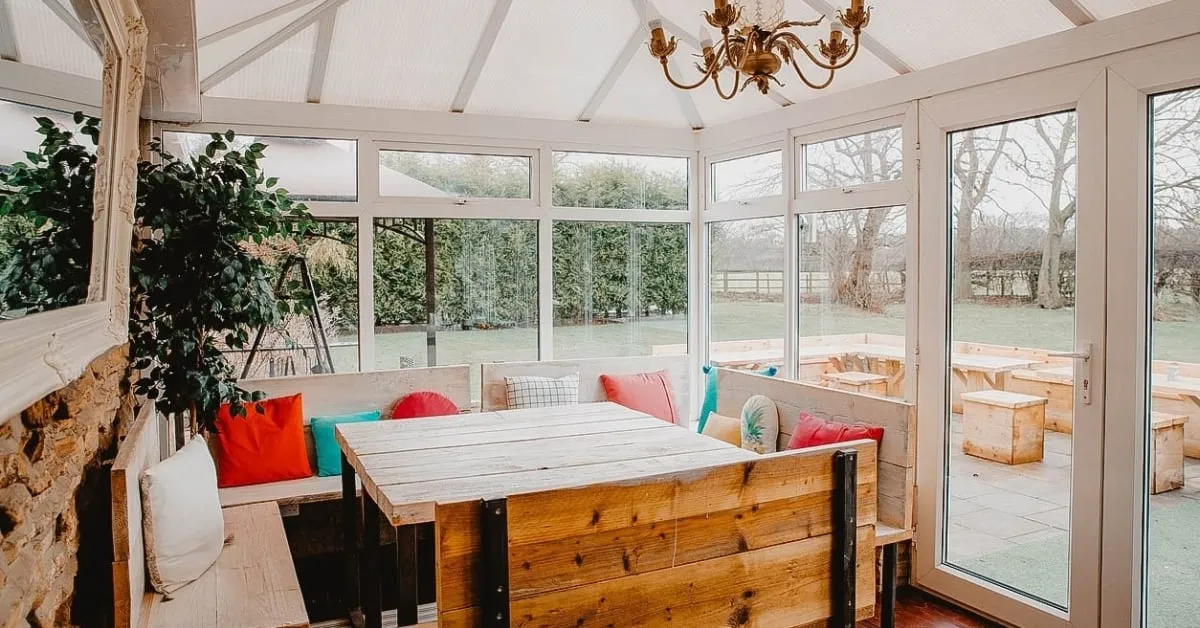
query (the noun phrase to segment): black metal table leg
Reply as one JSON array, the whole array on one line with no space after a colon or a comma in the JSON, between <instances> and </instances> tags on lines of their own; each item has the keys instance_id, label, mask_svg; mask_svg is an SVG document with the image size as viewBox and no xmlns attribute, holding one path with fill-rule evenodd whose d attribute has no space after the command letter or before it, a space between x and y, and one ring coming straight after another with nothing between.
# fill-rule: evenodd
<instances>
[{"instance_id":1,"label":"black metal table leg","mask_svg":"<svg viewBox=\"0 0 1200 628\"><path fill-rule=\"evenodd\" d=\"M418 604L417 535L417 525L404 525L396 528L396 560L398 593L397 626L408 626L417 624L418 616L417 610Z\"/></svg>"},{"instance_id":2,"label":"black metal table leg","mask_svg":"<svg viewBox=\"0 0 1200 628\"><path fill-rule=\"evenodd\" d=\"M355 616L361 613L361 605L358 574L358 542L357 533L359 518L355 471L343 453L341 457L342 472L343 560L344 597L348 614L353 624Z\"/></svg>"},{"instance_id":3,"label":"black metal table leg","mask_svg":"<svg viewBox=\"0 0 1200 628\"><path fill-rule=\"evenodd\" d=\"M880 619L881 628L895 628L895 610L896 600L898 544L892 543L883 547L882 584Z\"/></svg>"},{"instance_id":4,"label":"black metal table leg","mask_svg":"<svg viewBox=\"0 0 1200 628\"><path fill-rule=\"evenodd\" d=\"M382 628L381 588L380 581L380 512L377 504L364 489L363 494L363 531L364 535L362 555L362 603L364 618L364 625L368 628Z\"/></svg>"}]
</instances>

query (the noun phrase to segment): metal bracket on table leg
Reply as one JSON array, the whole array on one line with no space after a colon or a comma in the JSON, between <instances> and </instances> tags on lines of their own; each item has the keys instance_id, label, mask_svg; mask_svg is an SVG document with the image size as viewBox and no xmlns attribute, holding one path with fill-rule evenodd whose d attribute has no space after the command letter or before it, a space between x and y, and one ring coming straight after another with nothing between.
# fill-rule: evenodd
<instances>
[{"instance_id":1,"label":"metal bracket on table leg","mask_svg":"<svg viewBox=\"0 0 1200 628\"><path fill-rule=\"evenodd\" d=\"M832 579L831 587L834 609L831 625L837 628L854 628L856 620L856 573L857 551L856 543L857 525L856 507L857 493L857 452L852 450L834 452L834 482L832 516L833 532L833 557L831 573Z\"/></svg>"},{"instance_id":2,"label":"metal bracket on table leg","mask_svg":"<svg viewBox=\"0 0 1200 628\"><path fill-rule=\"evenodd\" d=\"M895 628L895 614L897 579L898 543L893 543L882 547L883 558L882 572L882 597L880 613L880 622L881 628Z\"/></svg>"},{"instance_id":3,"label":"metal bracket on table leg","mask_svg":"<svg viewBox=\"0 0 1200 628\"><path fill-rule=\"evenodd\" d=\"M480 588L478 597L483 613L483 626L509 626L508 538L507 506L505 498L482 500L481 572L479 576Z\"/></svg>"}]
</instances>

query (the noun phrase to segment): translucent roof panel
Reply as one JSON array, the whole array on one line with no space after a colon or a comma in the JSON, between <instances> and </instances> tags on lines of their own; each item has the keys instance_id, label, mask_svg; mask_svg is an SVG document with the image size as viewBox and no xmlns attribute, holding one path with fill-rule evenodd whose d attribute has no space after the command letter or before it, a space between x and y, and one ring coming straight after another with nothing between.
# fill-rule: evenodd
<instances>
[{"instance_id":1,"label":"translucent roof panel","mask_svg":"<svg viewBox=\"0 0 1200 628\"><path fill-rule=\"evenodd\" d=\"M102 62L95 50L78 36L47 6L45 2L59 2L59 0L8 0L16 39L16 46L22 63L81 76L97 79L101 78ZM62 5L71 16L75 15L68 2Z\"/></svg>"},{"instance_id":2,"label":"translucent roof panel","mask_svg":"<svg viewBox=\"0 0 1200 628\"><path fill-rule=\"evenodd\" d=\"M198 60L199 74L202 80L296 20L309 11L313 7L301 6L280 14L216 41L205 43L203 38L219 31L219 29L207 33L199 29L202 17L207 11L200 9L208 4L202 0L197 5L197 18L198 36L202 44ZM263 11L257 11L246 19L266 12L270 9L264 6ZM257 3L246 3L258 7Z\"/></svg>"},{"instance_id":3,"label":"translucent roof panel","mask_svg":"<svg viewBox=\"0 0 1200 628\"><path fill-rule=\"evenodd\" d=\"M582 111L619 55L629 35L639 25L633 9L627 2L616 7L593 0L514 0L468 104L470 112L539 117L575 117Z\"/></svg>"},{"instance_id":4,"label":"translucent roof panel","mask_svg":"<svg viewBox=\"0 0 1200 628\"><path fill-rule=\"evenodd\" d=\"M307 95L308 79L314 54L317 24L309 26L209 90L208 95L221 97L292 102L303 102Z\"/></svg>"},{"instance_id":5,"label":"translucent roof panel","mask_svg":"<svg viewBox=\"0 0 1200 628\"><path fill-rule=\"evenodd\" d=\"M1047 0L972 0L968 3L958 0L890 0L885 3L876 3L868 30L886 47L915 68L926 68L1073 28L1073 24Z\"/></svg>"},{"instance_id":6,"label":"translucent roof panel","mask_svg":"<svg viewBox=\"0 0 1200 628\"><path fill-rule=\"evenodd\" d=\"M1081 3L1099 19L1104 19L1131 12L1168 1L1169 0L1081 0Z\"/></svg>"},{"instance_id":7,"label":"translucent roof panel","mask_svg":"<svg viewBox=\"0 0 1200 628\"><path fill-rule=\"evenodd\" d=\"M436 2L398 3L393 0L353 0L341 6L338 12L322 103L448 111L495 0L440 0ZM541 55L531 48L530 59L540 61Z\"/></svg>"},{"instance_id":8,"label":"translucent roof panel","mask_svg":"<svg viewBox=\"0 0 1200 628\"><path fill-rule=\"evenodd\" d=\"M592 119L596 122L630 123L678 127L689 125L681 110L673 88L669 86L662 74L659 62L648 54L636 53Z\"/></svg>"},{"instance_id":9,"label":"translucent roof panel","mask_svg":"<svg viewBox=\"0 0 1200 628\"><path fill-rule=\"evenodd\" d=\"M196 33L199 38L204 38L233 25L237 25L285 6L289 6L300 12L308 10L316 6L317 0L308 0L305 4L295 0L256 0L249 2L242 0L196 0L195 5Z\"/></svg>"}]
</instances>

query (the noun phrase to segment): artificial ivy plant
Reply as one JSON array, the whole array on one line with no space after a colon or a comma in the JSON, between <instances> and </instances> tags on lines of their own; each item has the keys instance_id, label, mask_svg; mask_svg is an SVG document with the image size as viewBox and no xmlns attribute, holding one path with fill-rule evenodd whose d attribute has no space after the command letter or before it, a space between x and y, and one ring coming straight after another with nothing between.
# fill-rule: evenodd
<instances>
[{"instance_id":1,"label":"artificial ivy plant","mask_svg":"<svg viewBox=\"0 0 1200 628\"><path fill-rule=\"evenodd\" d=\"M77 143L75 133L60 128L49 117L36 117L37 132L44 137L37 150L25 152L26 161L0 168L0 312L36 313L83 303L88 292L94 229L92 206L100 120L76 112L73 117L79 133L90 138L92 149Z\"/></svg>"},{"instance_id":2,"label":"artificial ivy plant","mask_svg":"<svg viewBox=\"0 0 1200 628\"><path fill-rule=\"evenodd\" d=\"M194 426L212 431L220 404L232 402L236 414L244 413L244 403L260 399L262 395L240 388L222 349L245 349L255 328L277 325L288 311L307 311L314 304L295 293L275 295L274 272L268 261L252 255L248 245L299 239L312 221L305 205L293 201L275 178L266 178L260 164L267 146L257 142L238 150L233 131L214 135L202 154L185 161L164 151L160 140L151 140L150 150L159 156L158 163L140 162L134 249L131 266L132 309L130 329L133 364L144 375L134 384L135 392L156 400L159 410L169 413L190 412Z\"/></svg>"}]
</instances>

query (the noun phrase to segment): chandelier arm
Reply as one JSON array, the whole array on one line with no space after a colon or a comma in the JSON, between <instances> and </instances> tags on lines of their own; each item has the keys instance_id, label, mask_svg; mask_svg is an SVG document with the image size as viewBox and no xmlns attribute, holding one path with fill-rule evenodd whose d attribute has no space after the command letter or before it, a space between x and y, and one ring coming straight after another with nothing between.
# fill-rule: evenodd
<instances>
[{"instance_id":1,"label":"chandelier arm","mask_svg":"<svg viewBox=\"0 0 1200 628\"><path fill-rule=\"evenodd\" d=\"M828 69L829 75L827 79L822 83L818 84L811 81L807 78L793 57L791 61L791 64L796 74L805 85L812 89L817 90L823 89L829 86L832 82L836 73L836 69Z\"/></svg>"},{"instance_id":2,"label":"chandelier arm","mask_svg":"<svg viewBox=\"0 0 1200 628\"><path fill-rule=\"evenodd\" d=\"M689 85L683 84L679 82L671 76L666 58L662 58L661 63L664 74L669 82L675 87L680 89L687 90L694 89L704 84L709 78L713 76L713 71L711 67L705 73L700 80L693 84Z\"/></svg>"},{"instance_id":3,"label":"chandelier arm","mask_svg":"<svg viewBox=\"0 0 1200 628\"><path fill-rule=\"evenodd\" d=\"M834 71L839 70L847 66L857 55L860 45L860 36L857 32L854 36L854 44L852 50L841 63L835 63L831 64L824 62L819 59L811 52L807 46L802 45L798 46L813 63L822 69Z\"/></svg>"},{"instance_id":4,"label":"chandelier arm","mask_svg":"<svg viewBox=\"0 0 1200 628\"><path fill-rule=\"evenodd\" d=\"M741 76L741 73L735 69L734 73L735 77L733 89L727 96L723 90L722 90L719 78L719 72L713 74L713 79L716 90L720 98L724 100L730 100L737 95Z\"/></svg>"}]
</instances>

